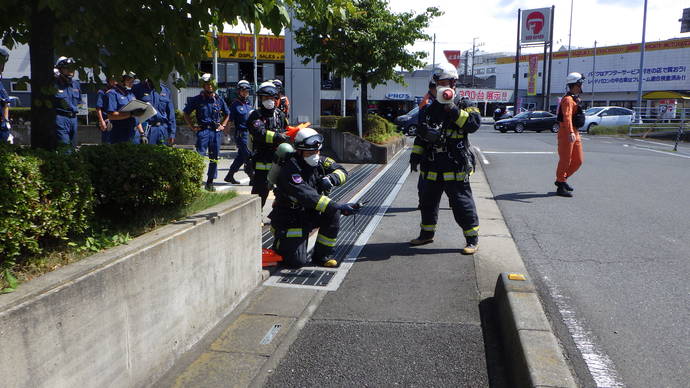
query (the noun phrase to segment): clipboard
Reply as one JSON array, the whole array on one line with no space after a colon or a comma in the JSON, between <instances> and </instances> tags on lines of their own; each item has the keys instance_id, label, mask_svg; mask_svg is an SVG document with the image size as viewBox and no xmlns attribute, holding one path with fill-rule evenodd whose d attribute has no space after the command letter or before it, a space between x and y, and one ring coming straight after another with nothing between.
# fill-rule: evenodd
<instances>
[{"instance_id":1,"label":"clipboard","mask_svg":"<svg viewBox=\"0 0 690 388\"><path fill-rule=\"evenodd\" d=\"M132 117L136 118L139 123L141 123L158 114L157 110L150 104L136 99L134 99L126 105L119 110L119 112L131 112L140 109L144 109L144 113L137 115L132 114Z\"/></svg>"}]
</instances>

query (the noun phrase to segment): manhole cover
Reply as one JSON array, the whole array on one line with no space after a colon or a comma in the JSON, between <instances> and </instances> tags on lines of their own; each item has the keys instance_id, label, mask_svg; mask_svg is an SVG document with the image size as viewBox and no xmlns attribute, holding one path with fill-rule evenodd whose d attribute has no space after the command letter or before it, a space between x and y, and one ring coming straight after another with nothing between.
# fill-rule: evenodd
<instances>
[{"instance_id":1,"label":"manhole cover","mask_svg":"<svg viewBox=\"0 0 690 388\"><path fill-rule=\"evenodd\" d=\"M335 274L335 271L295 269L293 270L285 270L281 271L281 276L277 283L281 284L304 285L309 286L319 286L323 287L327 286Z\"/></svg>"}]
</instances>

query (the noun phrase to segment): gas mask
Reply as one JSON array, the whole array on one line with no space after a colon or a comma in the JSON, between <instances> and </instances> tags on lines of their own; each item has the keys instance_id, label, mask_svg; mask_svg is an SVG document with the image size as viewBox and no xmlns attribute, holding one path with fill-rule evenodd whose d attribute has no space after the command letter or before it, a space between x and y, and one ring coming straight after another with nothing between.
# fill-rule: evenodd
<instances>
[{"instance_id":1,"label":"gas mask","mask_svg":"<svg viewBox=\"0 0 690 388\"><path fill-rule=\"evenodd\" d=\"M453 102L455 95L455 90L449 87L438 86L437 88L436 97L439 103L445 104L449 104Z\"/></svg>"},{"instance_id":2,"label":"gas mask","mask_svg":"<svg viewBox=\"0 0 690 388\"><path fill-rule=\"evenodd\" d=\"M304 157L304 161L310 166L314 167L318 165L319 159L320 159L319 154L315 154L307 157Z\"/></svg>"},{"instance_id":3,"label":"gas mask","mask_svg":"<svg viewBox=\"0 0 690 388\"><path fill-rule=\"evenodd\" d=\"M268 99L261 102L265 109L271 110L275 108L275 100L271 99Z\"/></svg>"}]
</instances>

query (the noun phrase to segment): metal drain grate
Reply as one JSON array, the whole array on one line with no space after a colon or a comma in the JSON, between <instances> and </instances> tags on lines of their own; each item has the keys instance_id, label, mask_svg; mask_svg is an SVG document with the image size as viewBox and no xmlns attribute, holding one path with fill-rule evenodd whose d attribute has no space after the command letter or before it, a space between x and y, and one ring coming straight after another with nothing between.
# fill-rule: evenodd
<instances>
[{"instance_id":1,"label":"metal drain grate","mask_svg":"<svg viewBox=\"0 0 690 388\"><path fill-rule=\"evenodd\" d=\"M279 284L285 284L298 285L311 286L326 287L334 276L336 272L334 271L302 269L285 269L280 272L280 278L278 281Z\"/></svg>"}]
</instances>

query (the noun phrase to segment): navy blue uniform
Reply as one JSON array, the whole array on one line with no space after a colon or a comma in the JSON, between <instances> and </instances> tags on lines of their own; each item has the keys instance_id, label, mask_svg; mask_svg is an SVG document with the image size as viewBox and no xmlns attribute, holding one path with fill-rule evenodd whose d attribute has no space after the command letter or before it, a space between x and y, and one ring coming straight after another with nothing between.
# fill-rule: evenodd
<instances>
[{"instance_id":1,"label":"navy blue uniform","mask_svg":"<svg viewBox=\"0 0 690 388\"><path fill-rule=\"evenodd\" d=\"M250 101L248 98L244 100L237 98L232 103L230 107L230 116L233 121L235 129L234 139L238 149L238 155L233 162L229 169L228 175L236 173L242 164L245 164L245 171L248 170L246 165L249 161L250 153L248 146L248 140L249 136L248 129L248 121L249 115L252 110L252 106Z\"/></svg>"},{"instance_id":2,"label":"navy blue uniform","mask_svg":"<svg viewBox=\"0 0 690 388\"><path fill-rule=\"evenodd\" d=\"M229 110L224 100L217 95L209 96L204 92L189 99L183 111L187 114L191 114L195 110L197 122L201 129L195 133L197 137L196 148L198 153L206 157L207 152L210 160L208 174L208 181L211 181L217 177L217 164L220 152L220 148L223 132L216 130L222 121L223 117L229 115Z\"/></svg>"},{"instance_id":3,"label":"navy blue uniform","mask_svg":"<svg viewBox=\"0 0 690 388\"><path fill-rule=\"evenodd\" d=\"M1 82L0 83L0 115L2 115L4 109L9 103L9 96L6 90ZM0 142L7 142L9 138L10 134L9 130L5 129L4 125L5 123L5 119L3 115L0 119L3 125L0 128ZM0 82L2 80L0 77Z\"/></svg>"},{"instance_id":4,"label":"navy blue uniform","mask_svg":"<svg viewBox=\"0 0 690 388\"><path fill-rule=\"evenodd\" d=\"M287 126L287 121L281 111L277 109L269 110L262 107L251 112L248 119L248 123L249 133L251 137L253 150L252 159L254 173L251 180L252 189L251 193L260 195L263 207L269 194L268 173L271 168L276 147L283 142L287 141L287 137L284 133Z\"/></svg>"},{"instance_id":5,"label":"navy blue uniform","mask_svg":"<svg viewBox=\"0 0 690 388\"><path fill-rule=\"evenodd\" d=\"M106 130L101 131L101 138L102 144L110 144L110 137L111 131L107 130L107 125L109 122L105 109L107 102L107 92L110 88L101 89L97 92L96 101L95 107L101 110L101 116L103 120L106 124Z\"/></svg>"},{"instance_id":6,"label":"navy blue uniform","mask_svg":"<svg viewBox=\"0 0 690 388\"><path fill-rule=\"evenodd\" d=\"M136 129L137 123L134 117L121 120L111 120L112 126L112 130L110 136L110 140L112 144L129 142L136 144L140 144L140 137ZM119 85L109 90L106 94L107 102L105 109L106 113L111 113L119 111L131 101L135 99L134 94L129 90Z\"/></svg>"},{"instance_id":7,"label":"navy blue uniform","mask_svg":"<svg viewBox=\"0 0 690 388\"><path fill-rule=\"evenodd\" d=\"M421 109L419 116L418 134L414 144L411 159L412 163L419 162L422 181L420 193L420 209L422 214L421 231L420 236L424 238L433 237L436 228L440 200L444 190L448 198L456 221L461 228L468 244L477 244L478 238L479 222L469 180L470 175L474 172L475 160L468 139L468 133L474 132L479 127L467 125L461 128L458 124L460 117L464 115L463 123L467 122L468 112L459 110L455 105L447 112L444 104L435 101ZM440 140L431 144L426 140L428 131L437 131L441 133Z\"/></svg>"},{"instance_id":8,"label":"navy blue uniform","mask_svg":"<svg viewBox=\"0 0 690 388\"><path fill-rule=\"evenodd\" d=\"M326 175L336 186L344 184L347 178L347 171L332 159L327 157L321 156L317 166L311 167L298 157L294 156L286 161L279 174L274 192L276 197L272 211L269 215L271 226L275 236L273 249L282 256L286 265L300 267L308 264L307 247L309 235L315 228L319 229L312 260L315 264L319 264L332 253L338 234L340 213L335 207L336 202L330 199L327 192L321 189L319 183Z\"/></svg>"},{"instance_id":9,"label":"navy blue uniform","mask_svg":"<svg viewBox=\"0 0 690 388\"><path fill-rule=\"evenodd\" d=\"M166 144L168 139L174 139L176 131L176 123L174 106L171 99L171 92L165 85L161 84L161 90L159 93L149 81L144 81L132 87L134 94L137 99L151 104L155 108L158 113L143 123L144 129L147 133L149 144Z\"/></svg>"},{"instance_id":10,"label":"navy blue uniform","mask_svg":"<svg viewBox=\"0 0 690 388\"><path fill-rule=\"evenodd\" d=\"M57 90L53 98L53 104L55 108L56 116L56 132L58 142L62 144L70 144L76 147L77 127L78 127L77 120L78 105L81 101L80 85L78 80L65 81L62 77L57 77L55 85Z\"/></svg>"}]
</instances>

